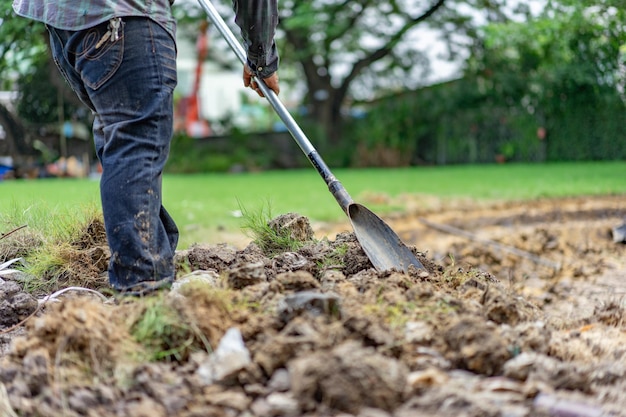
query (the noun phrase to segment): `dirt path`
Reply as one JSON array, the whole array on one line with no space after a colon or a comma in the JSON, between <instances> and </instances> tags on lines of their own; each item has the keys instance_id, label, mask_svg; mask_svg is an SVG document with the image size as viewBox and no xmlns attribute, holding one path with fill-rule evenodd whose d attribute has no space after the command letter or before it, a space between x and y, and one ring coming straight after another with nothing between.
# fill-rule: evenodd
<instances>
[{"instance_id":1,"label":"dirt path","mask_svg":"<svg viewBox=\"0 0 626 417\"><path fill-rule=\"evenodd\" d=\"M375 272L350 233L347 225L313 225L316 237L328 236L331 240L309 241L299 250L268 257L254 245L238 248L224 244L194 247L179 256L188 269L200 271L179 280L180 286L166 295L145 300L105 303L93 296L69 295L29 320L0 362L0 415L133 416L346 416L375 417L446 416L579 417L626 416L626 244L612 242L611 230L626 219L626 196L490 204L470 202L402 201L408 212L386 220L408 245L413 246L428 270L404 274Z\"/></svg>"},{"instance_id":2,"label":"dirt path","mask_svg":"<svg viewBox=\"0 0 626 417\"><path fill-rule=\"evenodd\" d=\"M612 228L626 222L626 198L622 196L534 201L521 204L509 203L481 208L464 208L426 213L396 220L392 224L408 243L428 250L432 257L442 263L467 264L490 272L542 307L548 312L580 320L599 304L619 301L626 293L626 245L615 243L612 238ZM425 224L423 220L440 225L449 225L472 234L477 240L441 231Z\"/></svg>"}]
</instances>

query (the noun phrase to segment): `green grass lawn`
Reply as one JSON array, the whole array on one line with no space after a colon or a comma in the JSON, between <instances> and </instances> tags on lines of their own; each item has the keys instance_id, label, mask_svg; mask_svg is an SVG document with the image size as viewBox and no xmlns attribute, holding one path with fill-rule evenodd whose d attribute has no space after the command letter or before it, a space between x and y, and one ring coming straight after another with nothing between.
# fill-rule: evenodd
<instances>
[{"instance_id":1,"label":"green grass lawn","mask_svg":"<svg viewBox=\"0 0 626 417\"><path fill-rule=\"evenodd\" d=\"M480 200L521 200L545 197L609 194L626 194L626 162L591 162L583 163L521 164L398 168L400 169L367 169L357 170L339 169L332 171L356 201L362 203L380 215L403 209L402 200L393 198L405 194L416 196L413 201L432 196L445 199L468 198ZM317 172L312 168L304 170L235 174L165 175L164 180L164 203L181 228L181 249L194 242L211 241L210 235L219 230L239 231L242 221L236 212L241 208L250 212L270 211L273 216L289 212L297 212L308 217L313 221L339 221L346 218ZM91 204L99 206L98 180L85 179L48 179L34 180L0 181L0 214L10 213L16 210L51 210L59 207L71 209ZM389 196L394 203L379 203L370 196ZM0 232L6 232L6 226L0 224Z\"/></svg>"}]
</instances>

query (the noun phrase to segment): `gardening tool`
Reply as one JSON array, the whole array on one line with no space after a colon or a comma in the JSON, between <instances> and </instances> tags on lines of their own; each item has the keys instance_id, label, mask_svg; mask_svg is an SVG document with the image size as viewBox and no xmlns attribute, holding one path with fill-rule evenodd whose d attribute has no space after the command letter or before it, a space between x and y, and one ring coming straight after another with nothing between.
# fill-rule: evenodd
<instances>
[{"instance_id":1,"label":"gardening tool","mask_svg":"<svg viewBox=\"0 0 626 417\"><path fill-rule=\"evenodd\" d=\"M379 217L362 205L355 203L343 186L332 173L321 157L273 91L267 87L260 77L256 77L260 89L284 123L301 149L326 183L330 191L350 220L356 237L374 267L380 271L396 269L407 273L410 265L424 270L423 265L417 260L415 256L402 242L395 232ZM246 54L243 47L209 0L199 0L200 4L242 63L246 63Z\"/></svg>"}]
</instances>

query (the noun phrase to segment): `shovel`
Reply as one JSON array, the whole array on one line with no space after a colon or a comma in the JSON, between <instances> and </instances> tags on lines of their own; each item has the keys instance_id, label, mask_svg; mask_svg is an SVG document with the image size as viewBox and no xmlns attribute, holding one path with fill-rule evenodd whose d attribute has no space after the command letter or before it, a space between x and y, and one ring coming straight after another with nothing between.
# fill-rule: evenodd
<instances>
[{"instance_id":1,"label":"shovel","mask_svg":"<svg viewBox=\"0 0 626 417\"><path fill-rule=\"evenodd\" d=\"M380 271L393 270L407 272L411 265L417 268L425 269L415 256L402 242L395 232L379 217L362 205L355 203L343 186L332 173L321 157L273 91L269 89L261 79L256 79L259 87L287 128L301 149L326 183L330 191L350 220L356 237L364 251L375 268ZM246 54L241 44L221 17L209 0L199 0L200 4L242 63L246 64Z\"/></svg>"}]
</instances>

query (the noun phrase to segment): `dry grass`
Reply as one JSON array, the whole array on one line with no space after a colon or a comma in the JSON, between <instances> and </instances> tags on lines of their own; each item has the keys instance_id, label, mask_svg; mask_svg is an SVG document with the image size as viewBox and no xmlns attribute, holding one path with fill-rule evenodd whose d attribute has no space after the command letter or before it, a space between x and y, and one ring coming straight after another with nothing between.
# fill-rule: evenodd
<instances>
[{"instance_id":1,"label":"dry grass","mask_svg":"<svg viewBox=\"0 0 626 417\"><path fill-rule=\"evenodd\" d=\"M102 215L94 206L71 210L49 210L44 207L20 209L15 208L12 212L0 214L0 224L6 232L0 242L0 260L5 260L19 258L23 259L22 274L17 278L28 292L39 294L48 293L69 286L83 286L93 288L98 288L107 282L101 274L106 270L109 256Z\"/></svg>"}]
</instances>

